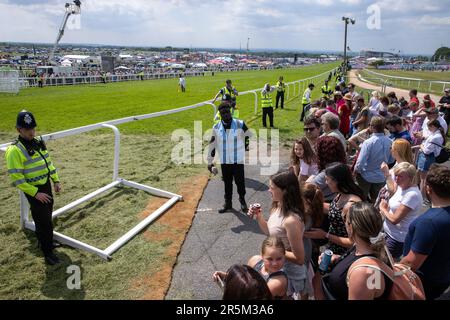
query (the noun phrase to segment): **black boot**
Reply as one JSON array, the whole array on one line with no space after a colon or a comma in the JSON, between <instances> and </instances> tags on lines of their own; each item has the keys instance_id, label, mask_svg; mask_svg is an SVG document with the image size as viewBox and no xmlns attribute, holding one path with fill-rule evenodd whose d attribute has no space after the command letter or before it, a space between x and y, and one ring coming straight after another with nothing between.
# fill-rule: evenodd
<instances>
[{"instance_id":1,"label":"black boot","mask_svg":"<svg viewBox=\"0 0 450 320\"><path fill-rule=\"evenodd\" d=\"M248 213L248 207L246 203L245 199L240 199L239 202L240 200L241 208L242 212L246 214Z\"/></svg>"},{"instance_id":2,"label":"black boot","mask_svg":"<svg viewBox=\"0 0 450 320\"><path fill-rule=\"evenodd\" d=\"M49 265L54 265L60 263L60 261L58 257L52 252L46 255L45 256L45 262Z\"/></svg>"},{"instance_id":3,"label":"black boot","mask_svg":"<svg viewBox=\"0 0 450 320\"><path fill-rule=\"evenodd\" d=\"M219 209L218 212L220 213L224 213L231 210L232 209L232 205L231 201L226 201L223 207L224 208Z\"/></svg>"}]
</instances>

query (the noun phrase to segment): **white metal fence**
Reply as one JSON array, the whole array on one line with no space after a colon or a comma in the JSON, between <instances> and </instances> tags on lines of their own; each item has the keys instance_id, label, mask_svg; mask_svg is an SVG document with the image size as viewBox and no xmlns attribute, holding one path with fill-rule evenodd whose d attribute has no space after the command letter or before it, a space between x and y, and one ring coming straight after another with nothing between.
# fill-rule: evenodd
<instances>
[{"instance_id":1,"label":"white metal fence","mask_svg":"<svg viewBox=\"0 0 450 320\"><path fill-rule=\"evenodd\" d=\"M107 75L104 79L101 75L75 76L44 77L43 86L55 86L78 85L85 85L92 84L130 81L153 80L178 78L180 74L184 75L186 77L196 77L210 75L212 72L217 73L248 71L275 70L274 67L243 68L238 67L234 68L215 69L207 70L200 70L161 72L156 72L146 73L143 75L136 73L112 75ZM19 77L20 88L34 87L38 86L38 77ZM298 66L291 66L285 68L301 68L309 65L300 65Z\"/></svg>"},{"instance_id":2,"label":"white metal fence","mask_svg":"<svg viewBox=\"0 0 450 320\"><path fill-rule=\"evenodd\" d=\"M387 75L382 73L377 72L367 69L363 69L363 75L366 74L366 79L377 83L386 86L396 87L408 89L417 89L418 91L434 93L442 93L446 88L450 88L450 81L444 81L421 79ZM448 74L450 80L450 71L442 74Z\"/></svg>"},{"instance_id":3,"label":"white metal fence","mask_svg":"<svg viewBox=\"0 0 450 320\"><path fill-rule=\"evenodd\" d=\"M110 259L112 254L160 216L164 213L178 201L182 199L182 196L124 179L119 176L120 133L116 125L168 115L202 107L207 106L213 107L213 118L216 113L216 106L209 100L192 105L170 110L118 119L85 126L44 135L41 137L45 141L54 140L91 131L108 128L113 130L115 137L115 141L112 182L77 200L53 212L52 218L59 216L89 200L107 191L119 186L126 186L145 191L156 196L168 198L169 200L162 206L112 244L105 249L100 249L80 241L57 232L54 232L54 238L61 243L96 254L104 259ZM316 76L287 83L287 100L300 96L302 88L306 88L309 83L319 84L334 69ZM29 219L29 204L24 194L19 190L20 206L20 219L22 228L35 231L35 223ZM253 94L255 102L255 115L258 111L258 101L259 93L263 88L241 92L240 95ZM0 144L0 151L5 152L10 143Z\"/></svg>"},{"instance_id":4,"label":"white metal fence","mask_svg":"<svg viewBox=\"0 0 450 320\"><path fill-rule=\"evenodd\" d=\"M17 94L19 91L19 72L16 70L0 70L0 92L7 93L12 93Z\"/></svg>"}]
</instances>

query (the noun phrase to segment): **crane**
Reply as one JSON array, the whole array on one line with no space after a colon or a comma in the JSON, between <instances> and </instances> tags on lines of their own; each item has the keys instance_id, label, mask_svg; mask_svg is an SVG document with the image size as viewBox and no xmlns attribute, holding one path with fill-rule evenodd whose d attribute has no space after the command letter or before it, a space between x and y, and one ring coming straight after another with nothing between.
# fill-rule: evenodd
<instances>
[{"instance_id":1,"label":"crane","mask_svg":"<svg viewBox=\"0 0 450 320\"><path fill-rule=\"evenodd\" d=\"M64 34L64 31L68 20L71 15L80 14L81 12L81 1L77 0L74 0L72 5L71 3L65 3L65 14L63 20L59 29L57 37L54 45L49 55L49 63L52 65L56 65L56 62L54 60L55 51L56 51L58 45Z\"/></svg>"}]
</instances>

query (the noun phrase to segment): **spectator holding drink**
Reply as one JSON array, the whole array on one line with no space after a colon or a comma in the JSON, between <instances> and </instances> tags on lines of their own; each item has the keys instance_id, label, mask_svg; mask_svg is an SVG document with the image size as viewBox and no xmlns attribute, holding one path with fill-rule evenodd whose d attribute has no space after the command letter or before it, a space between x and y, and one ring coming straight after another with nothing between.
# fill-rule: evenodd
<instances>
[{"instance_id":1,"label":"spectator holding drink","mask_svg":"<svg viewBox=\"0 0 450 320\"><path fill-rule=\"evenodd\" d=\"M249 211L250 215L256 216L257 221L262 231L269 236L277 236L281 238L286 250L286 260L284 270L289 280L288 291L288 295L298 299L304 293L306 286L306 280L307 276L305 262L305 253L303 241L303 234L305 229L304 216L304 205L297 177L292 172L286 171L277 174L271 177L270 181L269 190L272 196L272 207L269 215L269 219L266 221L262 213L262 208L256 209L253 205Z\"/></svg>"}]
</instances>

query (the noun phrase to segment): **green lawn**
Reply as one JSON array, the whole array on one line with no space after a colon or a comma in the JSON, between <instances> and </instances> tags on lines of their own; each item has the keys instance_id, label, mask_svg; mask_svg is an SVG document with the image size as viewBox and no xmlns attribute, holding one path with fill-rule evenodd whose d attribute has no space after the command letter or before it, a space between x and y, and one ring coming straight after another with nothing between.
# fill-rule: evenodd
<instances>
[{"instance_id":1,"label":"green lawn","mask_svg":"<svg viewBox=\"0 0 450 320\"><path fill-rule=\"evenodd\" d=\"M137 299L143 296L142 288L135 285L140 279L149 278L163 269L164 264L168 261L165 253L171 245L170 240L149 241L141 233L113 255L112 261L107 262L92 254L69 248L57 249L64 263L56 267L49 267L44 264L33 233L19 228L19 210L18 193L11 185L3 156L0 158L0 198L2 205L0 212L0 299ZM177 79L139 82L116 83L107 85L48 88L32 88L21 91L19 96L0 94L0 143L9 142L15 137L14 126L16 114L21 108L27 108L35 113L41 134L118 118L184 106L212 98L227 78L233 79L238 90L242 91L260 87L266 82L275 81L281 73L287 81L309 77L330 70L338 64L286 70L218 74L214 77L196 78L187 78L187 94L177 93ZM127 179L177 193L182 193L181 185L193 177L206 172L206 165L176 165L171 162L172 143L170 133L176 128L186 128L193 131L193 120L203 120L203 131L211 127L212 107L205 108L159 118L118 126L123 133L121 144L120 176ZM153 198L144 192L123 188L110 191L56 219L55 230L104 249L140 221L139 215ZM110 182L112 174L113 149L113 135L107 131L100 131L96 134L84 134L49 142L48 146L63 182L64 192L54 198L56 209ZM289 147L292 140L303 133L299 122L300 100L296 98L287 103L285 110L275 110L275 125L279 128L282 142ZM249 96L238 97L242 115L251 128L261 128L260 118L253 115L253 97ZM66 284L68 276L65 268L72 264L80 265L82 273L82 290L68 290ZM165 226L156 221L146 232L164 232ZM313 98L319 98L319 90L315 89Z\"/></svg>"},{"instance_id":2,"label":"green lawn","mask_svg":"<svg viewBox=\"0 0 450 320\"><path fill-rule=\"evenodd\" d=\"M415 79L424 79L422 80L414 80L390 78L370 73L363 70L359 72L363 77L372 82L379 84L386 80L394 87L405 89L416 89L420 92L431 93L439 96L443 95L444 87L449 88L450 84L445 84L430 81L441 81L450 82L450 72L413 71L406 71L384 70L372 70L375 72L389 76L401 77Z\"/></svg>"},{"instance_id":3,"label":"green lawn","mask_svg":"<svg viewBox=\"0 0 450 320\"><path fill-rule=\"evenodd\" d=\"M30 88L21 90L18 96L4 94L0 94L0 132L7 132L12 130L17 112L24 108L33 112L37 119L39 131L47 133L124 117L149 113L177 108L212 99L228 78L232 79L234 86L241 92L262 87L268 81L274 86L280 75L284 76L286 82L313 76L331 69L338 64L332 64L293 69L223 73L218 73L214 76L187 78L187 93L177 92L178 79L174 79L134 82L109 83L105 85L89 85L60 87ZM126 133L143 133L166 134L178 128L189 127L193 120L202 120L212 126L212 107L206 106L201 109L197 109L161 118L138 122L121 126ZM246 120L253 114L254 108L253 95L246 95L238 98L238 104L241 110L241 117Z\"/></svg>"}]
</instances>

